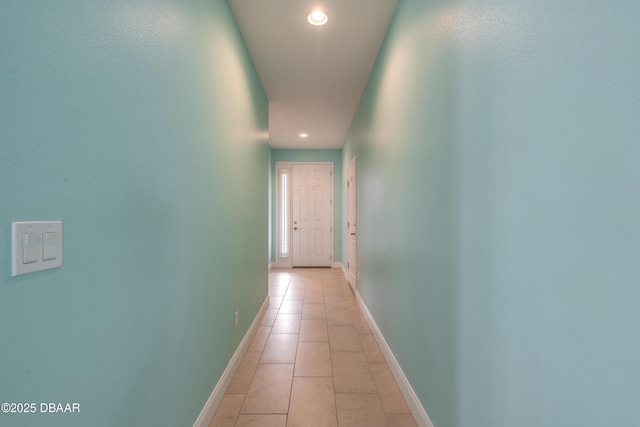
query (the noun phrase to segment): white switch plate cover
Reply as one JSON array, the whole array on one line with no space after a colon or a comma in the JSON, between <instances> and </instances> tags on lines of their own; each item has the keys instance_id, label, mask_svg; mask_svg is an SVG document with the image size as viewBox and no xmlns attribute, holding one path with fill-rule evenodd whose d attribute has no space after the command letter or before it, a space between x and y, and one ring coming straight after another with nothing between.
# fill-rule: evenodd
<instances>
[{"instance_id":1,"label":"white switch plate cover","mask_svg":"<svg viewBox=\"0 0 640 427\"><path fill-rule=\"evenodd\" d=\"M35 222L12 222L12 276L16 276L60 267L62 266L62 221L37 221ZM38 256L36 262L24 263L23 256L24 255L23 246L24 241L23 237L25 233L36 233L40 235L39 243ZM45 237L44 233L57 233L57 239L50 240L55 242L56 248L49 248L49 252L55 254L55 258L44 261L44 247Z\"/></svg>"}]
</instances>

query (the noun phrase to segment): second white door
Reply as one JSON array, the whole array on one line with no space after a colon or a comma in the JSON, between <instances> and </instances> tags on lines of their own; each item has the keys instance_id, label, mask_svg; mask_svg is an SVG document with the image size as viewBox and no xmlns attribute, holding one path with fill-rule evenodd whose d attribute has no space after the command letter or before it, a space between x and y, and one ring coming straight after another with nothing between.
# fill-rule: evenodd
<instances>
[{"instance_id":1,"label":"second white door","mask_svg":"<svg viewBox=\"0 0 640 427\"><path fill-rule=\"evenodd\" d=\"M332 258L333 240L333 168L331 164L293 164L292 169L292 251L293 267L331 267L333 262Z\"/></svg>"}]
</instances>

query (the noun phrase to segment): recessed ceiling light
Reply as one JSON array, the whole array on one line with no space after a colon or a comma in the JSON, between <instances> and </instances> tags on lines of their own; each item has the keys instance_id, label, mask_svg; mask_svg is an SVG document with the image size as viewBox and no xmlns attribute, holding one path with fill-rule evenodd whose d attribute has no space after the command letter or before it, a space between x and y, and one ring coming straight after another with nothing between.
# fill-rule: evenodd
<instances>
[{"instance_id":1,"label":"recessed ceiling light","mask_svg":"<svg viewBox=\"0 0 640 427\"><path fill-rule=\"evenodd\" d=\"M307 138L309 135L306 133L301 133L300 132L299 137L303 138Z\"/></svg>"},{"instance_id":2,"label":"recessed ceiling light","mask_svg":"<svg viewBox=\"0 0 640 427\"><path fill-rule=\"evenodd\" d=\"M314 11L310 11L307 15L307 19L309 23L316 26L320 26L325 24L329 21L327 16L323 11L319 10L312 10Z\"/></svg>"}]
</instances>

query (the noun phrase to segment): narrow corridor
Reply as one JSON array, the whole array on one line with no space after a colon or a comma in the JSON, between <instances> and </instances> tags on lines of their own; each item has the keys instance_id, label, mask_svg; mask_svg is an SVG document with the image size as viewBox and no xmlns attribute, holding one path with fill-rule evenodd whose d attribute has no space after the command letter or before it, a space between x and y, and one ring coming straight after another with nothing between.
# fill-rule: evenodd
<instances>
[{"instance_id":1,"label":"narrow corridor","mask_svg":"<svg viewBox=\"0 0 640 427\"><path fill-rule=\"evenodd\" d=\"M273 270L269 276L270 305L254 338L224 397L210 427L297 427L330 426L349 427L410 427L416 424L362 312L350 288L338 269L296 269L292 270Z\"/></svg>"}]
</instances>

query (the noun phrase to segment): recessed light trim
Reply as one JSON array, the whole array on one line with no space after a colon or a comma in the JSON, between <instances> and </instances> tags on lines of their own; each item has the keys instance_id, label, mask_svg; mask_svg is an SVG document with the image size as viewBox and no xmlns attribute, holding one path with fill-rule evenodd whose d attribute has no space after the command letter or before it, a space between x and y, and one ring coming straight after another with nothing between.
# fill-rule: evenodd
<instances>
[{"instance_id":1,"label":"recessed light trim","mask_svg":"<svg viewBox=\"0 0 640 427\"><path fill-rule=\"evenodd\" d=\"M307 13L307 19L309 23L315 26L320 26L326 24L328 21L328 16L323 11L315 9Z\"/></svg>"}]
</instances>

